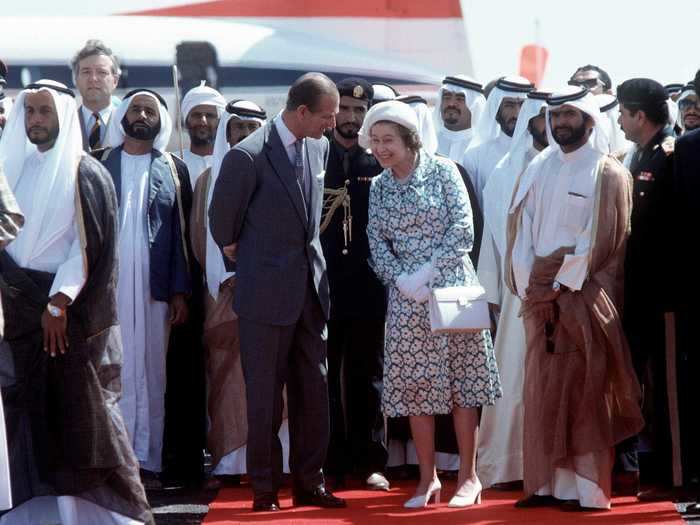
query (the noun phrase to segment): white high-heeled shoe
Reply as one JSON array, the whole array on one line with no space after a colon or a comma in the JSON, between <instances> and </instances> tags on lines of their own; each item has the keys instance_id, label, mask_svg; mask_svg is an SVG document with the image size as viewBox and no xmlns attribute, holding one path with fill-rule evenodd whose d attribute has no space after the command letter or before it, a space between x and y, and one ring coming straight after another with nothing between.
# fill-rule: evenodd
<instances>
[{"instance_id":1,"label":"white high-heeled shoe","mask_svg":"<svg viewBox=\"0 0 700 525\"><path fill-rule=\"evenodd\" d=\"M472 484L471 489L468 493L460 495L456 494L452 497L448 504L448 507L453 508L461 508L481 503L482 484L478 479L476 484Z\"/></svg>"},{"instance_id":2,"label":"white high-heeled shoe","mask_svg":"<svg viewBox=\"0 0 700 525\"><path fill-rule=\"evenodd\" d=\"M439 480L435 480L428 488L426 493L417 495L406 501L403 506L406 508L422 508L427 506L433 496L434 498L434 503L438 504L440 502L441 484Z\"/></svg>"}]
</instances>

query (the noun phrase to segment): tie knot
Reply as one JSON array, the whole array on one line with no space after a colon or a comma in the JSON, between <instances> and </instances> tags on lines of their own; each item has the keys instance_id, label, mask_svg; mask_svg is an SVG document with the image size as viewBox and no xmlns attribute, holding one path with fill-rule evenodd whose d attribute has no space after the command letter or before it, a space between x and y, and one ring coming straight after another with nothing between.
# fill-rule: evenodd
<instances>
[{"instance_id":1,"label":"tie knot","mask_svg":"<svg viewBox=\"0 0 700 525\"><path fill-rule=\"evenodd\" d=\"M297 155L301 154L303 145L303 139L298 139L294 144L295 150Z\"/></svg>"},{"instance_id":2,"label":"tie knot","mask_svg":"<svg viewBox=\"0 0 700 525\"><path fill-rule=\"evenodd\" d=\"M100 120L100 114L94 111L93 116L96 122L99 122Z\"/></svg>"}]
</instances>

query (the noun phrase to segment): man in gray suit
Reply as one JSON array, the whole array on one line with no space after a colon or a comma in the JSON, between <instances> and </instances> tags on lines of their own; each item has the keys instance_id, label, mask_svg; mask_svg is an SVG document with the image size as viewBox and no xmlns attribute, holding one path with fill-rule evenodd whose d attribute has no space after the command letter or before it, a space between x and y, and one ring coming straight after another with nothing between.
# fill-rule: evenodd
<instances>
[{"instance_id":1,"label":"man in gray suit","mask_svg":"<svg viewBox=\"0 0 700 525\"><path fill-rule=\"evenodd\" d=\"M323 507L344 507L346 503L326 490L322 470L329 440L329 418L326 359L326 322L329 312L329 293L325 262L319 239L319 225L323 201L324 171L330 147L323 131L334 128L339 104L339 95L334 83L321 73L308 73L297 79L290 89L285 109L281 114L234 147L224 158L215 187L209 213L211 234L228 257L235 259L236 287L233 307L239 318L241 356L247 392L248 439L247 444L247 468L254 494L253 510L268 511L279 509L277 494L282 478L282 450L277 434L280 427L283 407L282 391L286 382L291 444L290 456L294 505L311 505Z\"/></svg>"}]
</instances>

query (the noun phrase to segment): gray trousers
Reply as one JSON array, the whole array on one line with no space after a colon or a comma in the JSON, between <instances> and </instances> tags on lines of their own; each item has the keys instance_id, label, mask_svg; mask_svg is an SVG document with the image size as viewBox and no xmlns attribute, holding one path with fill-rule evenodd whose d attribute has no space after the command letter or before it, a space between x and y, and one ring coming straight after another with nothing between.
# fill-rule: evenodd
<instances>
[{"instance_id":1,"label":"gray trousers","mask_svg":"<svg viewBox=\"0 0 700 525\"><path fill-rule=\"evenodd\" d=\"M327 328L323 313L314 289L309 284L301 316L294 325L278 326L259 323L243 318L239 319L241 357L246 387L248 431L247 448L247 471L255 495L276 494L281 484L282 476L282 448L277 434L281 424L283 407L282 390L286 383L290 437L290 466L294 487L298 489L313 490L324 483L322 468L326 456L329 438L329 416L326 353Z\"/></svg>"}]
</instances>

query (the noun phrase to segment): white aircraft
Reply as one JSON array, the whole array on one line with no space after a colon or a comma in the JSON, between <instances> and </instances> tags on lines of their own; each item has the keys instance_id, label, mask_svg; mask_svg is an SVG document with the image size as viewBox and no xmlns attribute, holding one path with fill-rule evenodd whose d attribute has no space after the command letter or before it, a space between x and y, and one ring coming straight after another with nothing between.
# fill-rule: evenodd
<instances>
[{"instance_id":1,"label":"white aircraft","mask_svg":"<svg viewBox=\"0 0 700 525\"><path fill-rule=\"evenodd\" d=\"M221 90L226 98L250 98L272 112L281 107L289 84L305 71L323 71L336 80L351 75L391 84L401 91L429 95L434 94L435 86L445 74L471 73L471 64L459 0L435 0L429 3L409 0L358 0L336 3L319 0L220 0L207 2L187 0L151 0L145 12L143 0L109 0L86 3L80 0L64 0L60 5L60 16L44 16L56 13L57 5L53 0L36 0L25 5L16 1L4 9L1 21L0 57L10 66L7 89L11 93L40 78L50 78L72 85L69 59L90 38L102 39L120 57L124 72L120 86L121 92L138 87L145 87L161 91L167 99L173 95L172 64L178 64L181 75L180 88L187 89L204 79Z\"/></svg>"}]
</instances>

